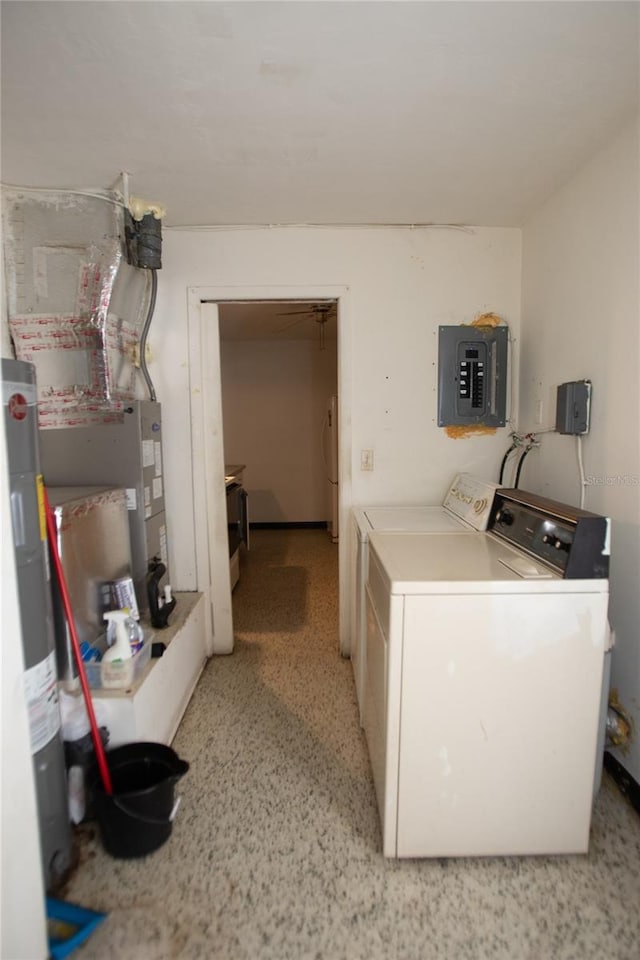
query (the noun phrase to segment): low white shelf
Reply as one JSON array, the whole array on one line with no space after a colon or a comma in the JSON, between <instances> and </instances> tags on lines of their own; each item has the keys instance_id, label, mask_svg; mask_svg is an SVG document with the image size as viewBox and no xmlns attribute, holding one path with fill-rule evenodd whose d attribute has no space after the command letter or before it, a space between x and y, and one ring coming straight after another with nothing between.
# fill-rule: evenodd
<instances>
[{"instance_id":1,"label":"low white shelf","mask_svg":"<svg viewBox=\"0 0 640 960\"><path fill-rule=\"evenodd\" d=\"M98 722L109 729L109 748L132 742L149 741L171 744L207 659L206 648L206 624L204 594L196 592L175 593L176 605L168 628L154 631L154 641L166 643L166 649L161 658L152 658L141 675L132 686L124 690L91 690Z\"/></svg>"}]
</instances>

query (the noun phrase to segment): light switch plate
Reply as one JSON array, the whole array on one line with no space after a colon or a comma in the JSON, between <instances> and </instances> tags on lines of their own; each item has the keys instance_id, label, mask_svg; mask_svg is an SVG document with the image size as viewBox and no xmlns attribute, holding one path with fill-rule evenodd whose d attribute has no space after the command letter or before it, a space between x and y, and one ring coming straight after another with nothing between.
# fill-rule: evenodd
<instances>
[{"instance_id":1,"label":"light switch plate","mask_svg":"<svg viewBox=\"0 0 640 960\"><path fill-rule=\"evenodd\" d=\"M373 467L374 455L372 449L362 449L361 452L361 471L373 471Z\"/></svg>"}]
</instances>

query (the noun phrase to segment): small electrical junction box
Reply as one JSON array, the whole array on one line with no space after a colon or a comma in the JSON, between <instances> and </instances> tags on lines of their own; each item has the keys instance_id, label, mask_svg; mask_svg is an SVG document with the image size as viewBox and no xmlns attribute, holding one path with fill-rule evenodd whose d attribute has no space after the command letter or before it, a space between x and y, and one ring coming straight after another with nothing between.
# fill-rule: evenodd
<instances>
[{"instance_id":1,"label":"small electrical junction box","mask_svg":"<svg viewBox=\"0 0 640 960\"><path fill-rule=\"evenodd\" d=\"M556 431L561 434L570 435L580 435L588 433L590 422L591 380L581 380L560 384L557 389L556 422Z\"/></svg>"}]
</instances>

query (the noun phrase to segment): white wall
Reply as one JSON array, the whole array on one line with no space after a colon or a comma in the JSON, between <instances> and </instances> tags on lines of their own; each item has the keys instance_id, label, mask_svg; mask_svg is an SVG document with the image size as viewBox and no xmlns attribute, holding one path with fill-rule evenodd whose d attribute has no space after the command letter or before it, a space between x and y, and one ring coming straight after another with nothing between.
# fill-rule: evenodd
<instances>
[{"instance_id":1,"label":"white wall","mask_svg":"<svg viewBox=\"0 0 640 960\"><path fill-rule=\"evenodd\" d=\"M150 369L163 410L170 559L176 588L196 588L190 433L189 359L187 321L188 288L218 286L305 287L348 287L348 307L339 316L352 351L350 382L344 385L350 396L349 425L353 441L352 462L345 467L351 479L353 502L440 502L453 472L464 467L486 477L495 477L508 439L508 430L466 440L450 440L436 424L437 324L471 322L478 313L493 309L508 322L517 341L520 329L520 230L498 228L354 229L297 227L165 231L156 313L149 337L152 356ZM375 469L370 473L360 472L360 449L374 449Z\"/></svg>"},{"instance_id":2,"label":"white wall","mask_svg":"<svg viewBox=\"0 0 640 960\"><path fill-rule=\"evenodd\" d=\"M330 517L329 486L323 456L323 430L328 398L337 391L337 355L335 342L327 342L321 351L317 339L309 340L220 341L225 464L246 464L244 483L249 496L251 522L296 522L327 521Z\"/></svg>"},{"instance_id":3,"label":"white wall","mask_svg":"<svg viewBox=\"0 0 640 960\"><path fill-rule=\"evenodd\" d=\"M529 219L523 232L523 325L520 408L522 429L536 429L540 402L544 425L555 424L555 396L558 383L585 378L593 381L591 431L583 440L585 472L592 482L586 489L585 508L612 517L612 538L610 618L618 639L612 662L612 685L618 689L621 702L635 719L636 730L640 730L640 493L640 359L639 240L638 235L639 185L638 125L634 122ZM540 451L528 455L520 485L565 502L579 504L580 490L575 440L569 436L545 435ZM636 738L628 755L618 757L636 780L640 780L640 743Z\"/></svg>"}]
</instances>

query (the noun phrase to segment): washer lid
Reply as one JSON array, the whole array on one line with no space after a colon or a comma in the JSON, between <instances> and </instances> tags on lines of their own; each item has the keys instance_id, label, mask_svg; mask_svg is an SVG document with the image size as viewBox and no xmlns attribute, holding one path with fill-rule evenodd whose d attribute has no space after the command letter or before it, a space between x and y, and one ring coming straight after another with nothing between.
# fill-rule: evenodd
<instances>
[{"instance_id":1,"label":"washer lid","mask_svg":"<svg viewBox=\"0 0 640 960\"><path fill-rule=\"evenodd\" d=\"M555 592L607 592L608 580L567 580L489 534L481 533L470 533L465 536L443 534L437 537L425 535L384 532L372 532L370 536L371 553L378 561L391 593L396 594Z\"/></svg>"},{"instance_id":2,"label":"washer lid","mask_svg":"<svg viewBox=\"0 0 640 960\"><path fill-rule=\"evenodd\" d=\"M379 506L365 508L363 512L371 530L377 530L403 532L441 533L468 533L472 530L466 523L452 515L441 506Z\"/></svg>"},{"instance_id":3,"label":"washer lid","mask_svg":"<svg viewBox=\"0 0 640 960\"><path fill-rule=\"evenodd\" d=\"M391 505L363 507L358 518L362 533L374 530L433 533L462 533L486 529L493 503L495 491L499 486L495 483L483 480L468 473L461 473L455 476L442 505Z\"/></svg>"}]
</instances>

